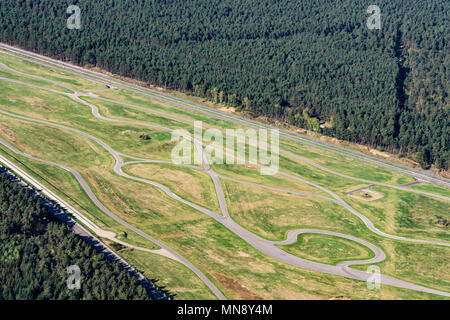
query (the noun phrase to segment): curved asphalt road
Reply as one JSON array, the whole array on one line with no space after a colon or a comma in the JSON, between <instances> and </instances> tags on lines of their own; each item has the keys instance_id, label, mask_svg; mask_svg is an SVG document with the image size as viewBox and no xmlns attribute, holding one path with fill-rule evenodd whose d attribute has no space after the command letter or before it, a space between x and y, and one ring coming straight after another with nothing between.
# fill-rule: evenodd
<instances>
[{"instance_id":1,"label":"curved asphalt road","mask_svg":"<svg viewBox=\"0 0 450 320\"><path fill-rule=\"evenodd\" d=\"M322 230L314 229L298 229L289 232L287 236L286 240L282 241L274 242L274 244L279 245L288 245L297 242L298 235L303 234L318 234L329 235L353 241L358 243L370 249L374 253L374 257L369 259L359 260L354 260L344 261L337 264L338 265L347 267L351 265L362 264L372 264L377 263L383 261L386 257L384 252L378 247L366 241L359 238L353 236L340 233Z\"/></svg>"},{"instance_id":2,"label":"curved asphalt road","mask_svg":"<svg viewBox=\"0 0 450 320\"><path fill-rule=\"evenodd\" d=\"M309 184L322 190L329 194L338 201L338 203L362 219L366 226L372 231L382 236L397 240L401 240L408 241L447 245L446 243L432 241L411 239L389 235L375 228L371 221L355 210L344 201L335 193L325 188L311 182L292 175L287 173L279 172L280 174L299 181ZM106 118L100 115L97 107L79 98L77 94L68 94L60 91L26 83L21 81L14 80L10 80L7 78L0 78L0 80L4 80L13 82L38 88L60 94L68 96L80 103L84 104L90 107L94 116L103 120L108 121L146 126L166 130L171 130L168 128L135 121L126 121ZM363 182L386 186L410 192L419 193L440 198L447 200L450 200L448 197L417 190L409 189L399 186L395 186L357 178L345 175L326 168L302 157L292 154L290 155L317 167L322 170L351 179ZM228 215L222 194L220 183L217 178L217 174L210 169L207 163L207 173L212 177L219 199L222 213ZM148 109L143 107L122 103L107 99L109 101L137 108ZM197 150L201 150L197 144L196 146ZM203 159L204 167L206 159ZM10 68L8 69L14 71L14 70Z\"/></svg>"},{"instance_id":3,"label":"curved asphalt road","mask_svg":"<svg viewBox=\"0 0 450 320\"><path fill-rule=\"evenodd\" d=\"M222 203L221 207L223 216L181 198L174 194L166 187L158 183L148 180L130 176L122 172L121 168L124 164L120 154L99 139L94 137L79 130L53 123L24 117L1 111L1 113L18 118L39 123L43 123L64 129L72 131L85 136L101 145L115 158L116 162L113 170L120 175L130 179L150 184L159 188L172 198L188 205L208 215L238 235L243 239L260 251L270 256L279 260L299 267L321 272L339 275L346 277L366 281L371 274L362 271L349 269L348 266L359 262L349 261L333 266L314 262L299 258L289 254L275 246L276 242L264 239L250 232L233 221L226 210L226 204L224 199L222 190L216 187L217 194ZM19 151L4 141L0 142L15 152L36 160L43 161L53 165L58 165L74 174L91 199L106 213L118 222L167 250L173 252L173 251L116 216L101 204L78 173L74 169L51 162L34 158ZM399 287L442 295L450 297L449 293L420 286L391 277L382 275L381 280L382 283ZM310 233L323 233L347 238L356 241L369 247L375 254L374 261L378 262L384 260L384 254L379 248L365 241L351 236L320 230L306 230ZM449 246L449 244L437 242L396 237L396 239L410 241L431 243ZM216 174L211 169L207 162L206 157L202 157L204 169L212 175ZM326 191L338 201L343 201L336 195L328 190ZM305 230L295 230L290 233L292 234L306 232ZM92 106L79 98L79 102ZM348 205L352 212L360 214ZM371 263L364 260L359 263ZM102 117L104 121L110 119ZM196 147L201 149L197 142ZM385 235L389 237L394 237L396 236ZM219 179L217 173L215 178ZM74 97L74 95L68 95Z\"/></svg>"}]
</instances>

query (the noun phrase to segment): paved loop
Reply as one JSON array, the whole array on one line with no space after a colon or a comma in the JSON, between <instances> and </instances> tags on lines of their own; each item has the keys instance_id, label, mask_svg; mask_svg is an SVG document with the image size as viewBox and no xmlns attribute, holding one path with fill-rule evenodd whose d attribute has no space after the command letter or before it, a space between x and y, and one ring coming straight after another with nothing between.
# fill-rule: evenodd
<instances>
[{"instance_id":1,"label":"paved loop","mask_svg":"<svg viewBox=\"0 0 450 320\"><path fill-rule=\"evenodd\" d=\"M320 234L333 236L337 237L342 238L356 242L370 249L374 253L374 257L369 259L361 260L354 260L344 261L336 264L342 266L347 266L359 264L370 264L377 263L383 261L386 257L384 252L378 247L374 245L369 242L359 238L353 236L340 233L323 230L315 229L296 229L298 230L293 230L288 233L286 240L282 241L274 242L274 244L279 245L288 245L297 242L298 235L303 234Z\"/></svg>"},{"instance_id":2,"label":"paved loop","mask_svg":"<svg viewBox=\"0 0 450 320\"><path fill-rule=\"evenodd\" d=\"M101 140L79 130L62 125L17 115L0 110L0 113L13 117L38 123L42 123L71 131L84 136L96 142L108 151L115 159L114 171L121 176L137 181L152 185L162 190L170 197L208 215L236 234L248 243L260 251L280 261L303 268L315 271L343 276L349 278L366 281L372 274L348 268L350 265L380 262L385 259L385 254L381 249L366 241L352 236L323 230L307 229L294 230L289 233L287 240L279 242L264 239L249 231L232 220L228 213L225 200L219 179L219 175L211 169L207 160L202 151L202 147L198 141L193 140L197 150L201 155L202 163L205 171L216 181L215 185L218 198L221 203L222 215L192 203L178 196L165 186L159 183L125 174L121 169L124 164L122 156L133 158L141 161L145 159L125 155L114 150ZM334 266L315 262L299 258L280 249L276 245L290 242L294 236L304 232L326 234L336 236L352 240L364 245L375 253L375 257L371 259L358 261L344 261ZM33 157L21 152L0 138L0 143L17 153L32 159L61 167L71 172L77 179L93 202L103 211L116 221L177 256L207 284L219 298L225 298L215 286L199 271L185 259L166 246L126 222L107 209L95 196L79 173L75 170L66 166ZM285 175L315 186L325 191L333 197L335 202L343 206L361 218L369 229L383 236L398 240L410 241L450 246L450 244L441 242L412 239L388 235L376 229L368 219L344 202L341 198L331 191L306 180L284 173ZM431 293L450 297L450 293L432 289L417 285L391 277L382 275L381 283L408 289ZM81 103L90 106L94 115L102 120L153 126L148 124L106 118L100 115L97 107L82 100L75 94L60 93L71 97ZM52 89L42 88L46 90Z\"/></svg>"}]
</instances>

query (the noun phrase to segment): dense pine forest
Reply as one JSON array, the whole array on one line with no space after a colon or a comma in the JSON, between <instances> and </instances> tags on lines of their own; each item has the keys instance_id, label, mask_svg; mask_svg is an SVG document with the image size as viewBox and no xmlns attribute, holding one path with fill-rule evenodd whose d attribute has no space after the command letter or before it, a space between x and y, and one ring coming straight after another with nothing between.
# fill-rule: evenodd
<instances>
[{"instance_id":1,"label":"dense pine forest","mask_svg":"<svg viewBox=\"0 0 450 320\"><path fill-rule=\"evenodd\" d=\"M11 181L9 176L1 169L0 178L0 300L71 299L132 299L147 300L151 298L146 290L127 272L119 269L117 263L107 260L103 254L97 252L89 245L73 233L68 226L53 217L47 208L43 206L39 200L15 181ZM72 265L78 265L81 271L81 285L80 289L69 290L66 282L68 277L67 268Z\"/></svg>"},{"instance_id":2,"label":"dense pine forest","mask_svg":"<svg viewBox=\"0 0 450 320\"><path fill-rule=\"evenodd\" d=\"M121 75L139 79L158 86L180 90L233 106L256 115L266 116L342 139L364 144L411 157L428 169L432 164L441 169L448 169L450 164L449 74L450 0L378 0L374 3L363 0L169 0L98 0L94 1L26 0L0 0L0 40L43 54L85 65L97 66ZM81 30L66 29L67 8L71 3L81 7ZM381 30L369 30L365 24L369 15L366 10L371 3L381 8Z\"/></svg>"}]
</instances>

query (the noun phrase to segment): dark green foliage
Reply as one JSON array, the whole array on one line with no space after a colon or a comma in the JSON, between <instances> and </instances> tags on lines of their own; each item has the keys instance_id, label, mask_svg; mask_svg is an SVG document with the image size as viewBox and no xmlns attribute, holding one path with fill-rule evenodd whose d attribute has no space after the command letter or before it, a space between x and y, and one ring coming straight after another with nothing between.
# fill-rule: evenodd
<instances>
[{"instance_id":1,"label":"dark green foliage","mask_svg":"<svg viewBox=\"0 0 450 320\"><path fill-rule=\"evenodd\" d=\"M449 25L450 2L446 0L380 0L375 3L381 8L382 30L368 30L366 26L368 1L364 0L225 0L175 0L165 1L143 0L113 0L79 1L82 12L82 30L66 29L66 8L75 1L41 0L2 0L0 4L0 39L34 51L81 64L95 65L121 75L132 77L157 85L186 91L211 100L236 106L252 113L286 121L297 126L318 130L328 135L409 155L420 152L424 155L422 164L426 167L433 163L440 168L448 169L450 156L449 101ZM318 120L331 124L325 128L318 128Z\"/></svg>"},{"instance_id":2,"label":"dark green foliage","mask_svg":"<svg viewBox=\"0 0 450 320\"><path fill-rule=\"evenodd\" d=\"M63 223L55 219L49 211L27 190L16 183L9 180L5 173L0 173L0 299L140 299L149 299L147 292L132 276L125 271L120 269L117 264L106 259L102 253L98 253L89 245L77 236ZM67 267L71 265L78 265L81 270L81 290L68 290L66 282L68 277Z\"/></svg>"}]
</instances>

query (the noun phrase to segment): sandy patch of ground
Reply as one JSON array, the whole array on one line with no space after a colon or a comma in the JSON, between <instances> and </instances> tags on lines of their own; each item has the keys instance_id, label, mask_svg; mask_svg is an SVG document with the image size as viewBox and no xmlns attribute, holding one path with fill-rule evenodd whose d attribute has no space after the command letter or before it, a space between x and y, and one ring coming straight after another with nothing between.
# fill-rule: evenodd
<instances>
[{"instance_id":1,"label":"sandy patch of ground","mask_svg":"<svg viewBox=\"0 0 450 320\"><path fill-rule=\"evenodd\" d=\"M235 113L236 111L237 110L233 107L226 106L222 106L218 108L218 110L229 113Z\"/></svg>"},{"instance_id":2,"label":"sandy patch of ground","mask_svg":"<svg viewBox=\"0 0 450 320\"><path fill-rule=\"evenodd\" d=\"M443 176L445 178L450 179L450 170L445 170L447 171L442 171L440 172L441 176Z\"/></svg>"},{"instance_id":3,"label":"sandy patch of ground","mask_svg":"<svg viewBox=\"0 0 450 320\"><path fill-rule=\"evenodd\" d=\"M121 134L123 135L127 135L131 134L136 133L135 131L131 130L124 130L126 131L122 131Z\"/></svg>"},{"instance_id":4,"label":"sandy patch of ground","mask_svg":"<svg viewBox=\"0 0 450 320\"><path fill-rule=\"evenodd\" d=\"M247 287L243 285L238 281L222 274L213 273L213 275L217 280L228 292L232 294L233 299L246 300L262 300L263 298L257 295L250 291Z\"/></svg>"},{"instance_id":5,"label":"sandy patch of ground","mask_svg":"<svg viewBox=\"0 0 450 320\"><path fill-rule=\"evenodd\" d=\"M4 136L10 140L10 141L15 142L16 142L16 139L12 131L5 127L0 124L0 134Z\"/></svg>"}]
</instances>

